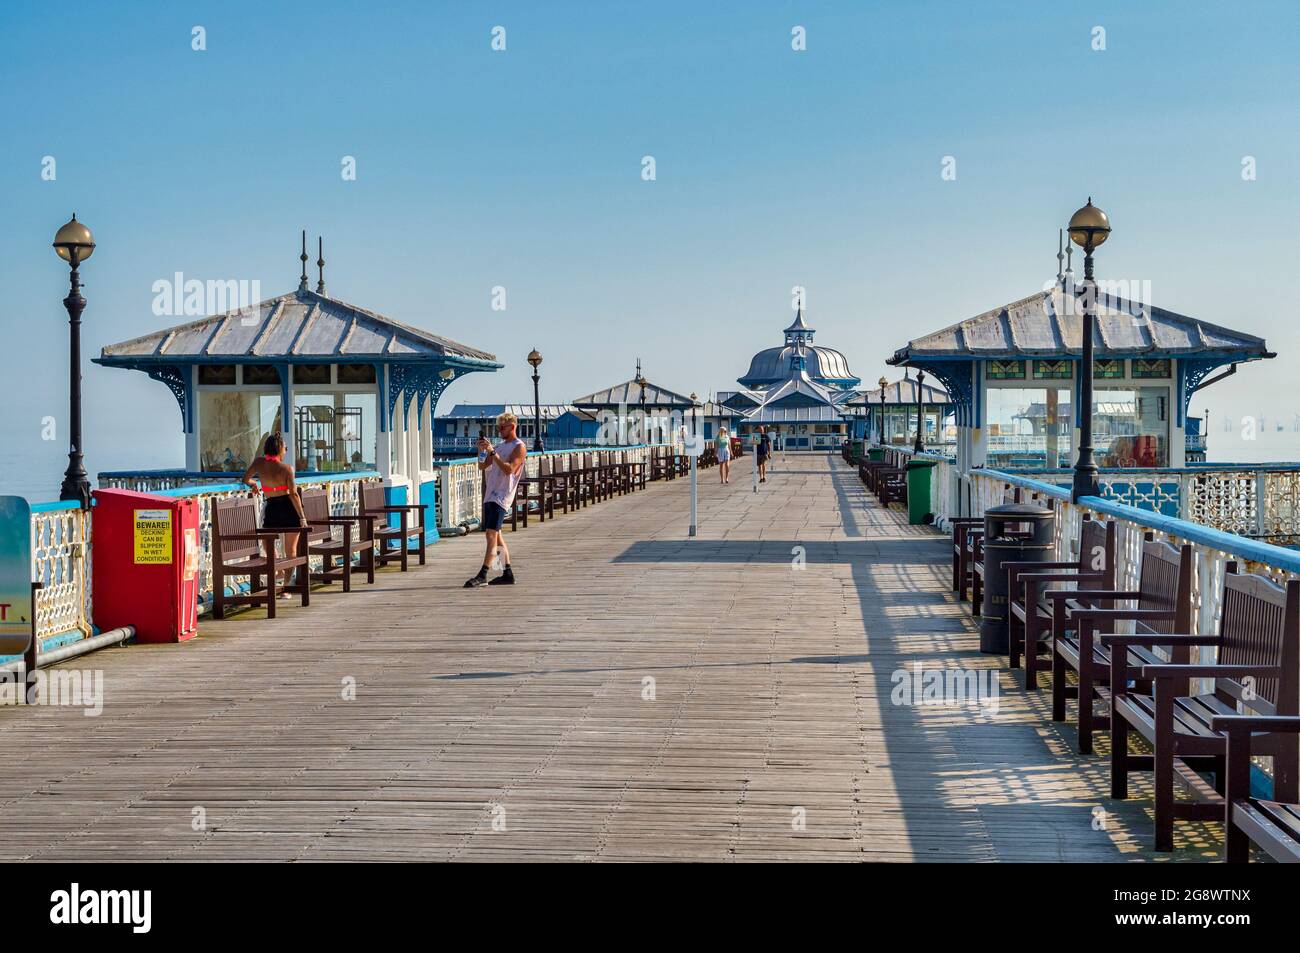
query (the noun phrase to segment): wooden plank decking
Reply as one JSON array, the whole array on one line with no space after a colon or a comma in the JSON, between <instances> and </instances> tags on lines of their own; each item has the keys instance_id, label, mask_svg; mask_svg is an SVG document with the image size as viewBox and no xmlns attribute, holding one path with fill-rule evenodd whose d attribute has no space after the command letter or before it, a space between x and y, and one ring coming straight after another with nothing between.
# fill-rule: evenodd
<instances>
[{"instance_id":1,"label":"wooden plank decking","mask_svg":"<svg viewBox=\"0 0 1300 953\"><path fill-rule=\"evenodd\" d=\"M879 508L839 458L789 456L757 495L750 491L749 457L736 464L731 486L719 486L716 468L701 474L700 538L686 540L688 481L662 484L507 536L521 584L513 588L461 589L480 557L482 536L439 542L423 570L387 571L351 594L319 589L309 609L287 608L272 622L260 610L202 626L191 644L108 649L64 665L104 672L105 707L99 718L57 707L0 708L0 858L48 860L632 859L1023 860L1118 861L1152 858L1146 790L1122 805L1108 800L1106 760L1072 755L1068 734L1047 721L1048 691L1027 699L1004 672L997 714L977 708L892 705L893 673L910 665L998 669L1004 660L980 655L969 613L948 592L947 548L941 535ZM1179 824L1177 860L1216 858L1220 826ZM348 679L356 681L356 700L343 698Z\"/></svg>"}]
</instances>

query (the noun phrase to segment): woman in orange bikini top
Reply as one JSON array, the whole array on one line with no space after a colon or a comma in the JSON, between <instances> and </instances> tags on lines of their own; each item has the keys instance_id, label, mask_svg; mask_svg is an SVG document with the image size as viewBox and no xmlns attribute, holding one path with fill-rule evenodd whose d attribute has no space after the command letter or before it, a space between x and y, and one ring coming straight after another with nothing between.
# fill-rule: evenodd
<instances>
[{"instance_id":1,"label":"woman in orange bikini top","mask_svg":"<svg viewBox=\"0 0 1300 953\"><path fill-rule=\"evenodd\" d=\"M295 483L293 469L283 462L284 444L281 434L277 432L267 437L264 447L264 455L255 459L241 480L255 492L260 492L264 497L263 525L265 529L295 528L304 525L305 520Z\"/></svg>"},{"instance_id":2,"label":"woman in orange bikini top","mask_svg":"<svg viewBox=\"0 0 1300 953\"><path fill-rule=\"evenodd\" d=\"M246 471L241 481L256 493L261 493L264 497L263 528L269 530L296 528L306 525L298 492L295 485L293 469L283 462L284 444L281 434L277 432L267 437L264 446L264 455L255 459ZM282 551L287 554L296 552L300 534L281 534ZM268 555L275 540L268 539L264 541ZM286 591L281 597L292 597Z\"/></svg>"}]
</instances>

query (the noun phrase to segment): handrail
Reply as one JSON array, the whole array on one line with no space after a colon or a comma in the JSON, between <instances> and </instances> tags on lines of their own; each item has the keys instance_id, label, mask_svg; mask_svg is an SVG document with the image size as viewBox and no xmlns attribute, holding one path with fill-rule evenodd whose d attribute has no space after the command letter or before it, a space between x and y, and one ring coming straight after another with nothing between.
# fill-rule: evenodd
<instances>
[{"instance_id":1,"label":"handrail","mask_svg":"<svg viewBox=\"0 0 1300 953\"><path fill-rule=\"evenodd\" d=\"M655 444L616 445L597 445L563 448L552 450L534 451L530 450L526 452L526 457L533 458L552 455L646 449L662 447L677 446L672 443L657 443ZM478 462L477 456L433 461L433 467L444 467Z\"/></svg>"}]
</instances>

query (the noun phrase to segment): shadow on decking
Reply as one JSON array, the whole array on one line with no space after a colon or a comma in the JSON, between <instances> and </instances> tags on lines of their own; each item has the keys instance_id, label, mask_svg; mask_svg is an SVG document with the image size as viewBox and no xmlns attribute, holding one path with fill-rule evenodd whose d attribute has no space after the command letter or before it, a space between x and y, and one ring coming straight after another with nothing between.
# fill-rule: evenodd
<instances>
[{"instance_id":1,"label":"shadow on decking","mask_svg":"<svg viewBox=\"0 0 1300 953\"><path fill-rule=\"evenodd\" d=\"M1213 859L1217 844L1214 825L1177 824L1177 853L1163 856L1152 851L1149 788L1139 780L1129 802L1111 802L1104 740L1096 757L1082 758L1073 752L1074 727L1050 722L1050 690L1025 695L1005 659L979 653L970 616L949 592L949 538L934 530L899 539L897 531L908 531L903 513L889 510L888 538L868 538L863 530L880 525L881 510L864 519L863 509L877 506L853 476L831 470L847 541L783 540L661 540L636 542L616 557L615 562L654 564L791 564L798 546L807 565L847 565L865 623L870 653L794 658L776 665L858 665L858 696L879 706L879 741L865 773L888 771L897 794L896 804L917 857L949 861L1003 860L1084 861ZM1004 703L997 713L958 707L928 707L892 703L898 675L918 663L929 669L992 671Z\"/></svg>"},{"instance_id":2,"label":"shadow on decking","mask_svg":"<svg viewBox=\"0 0 1300 953\"><path fill-rule=\"evenodd\" d=\"M830 665L867 662L870 658L865 655L837 655L817 657L798 657L779 662L686 663L678 665L653 665L639 664L628 667L597 667L485 672L471 672L434 676L435 680L445 680L449 681L572 674L638 673L651 671L696 670L734 668L766 668L793 665L820 664Z\"/></svg>"}]
</instances>

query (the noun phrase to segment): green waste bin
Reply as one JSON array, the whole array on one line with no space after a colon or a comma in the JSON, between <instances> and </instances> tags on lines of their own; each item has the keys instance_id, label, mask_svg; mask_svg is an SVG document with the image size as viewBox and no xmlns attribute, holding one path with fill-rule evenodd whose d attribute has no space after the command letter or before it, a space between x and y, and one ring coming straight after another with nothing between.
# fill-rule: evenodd
<instances>
[{"instance_id":1,"label":"green waste bin","mask_svg":"<svg viewBox=\"0 0 1300 953\"><path fill-rule=\"evenodd\" d=\"M906 465L909 525L923 524L932 521L934 515L930 512L932 471L936 464L932 461L912 459Z\"/></svg>"},{"instance_id":2,"label":"green waste bin","mask_svg":"<svg viewBox=\"0 0 1300 953\"><path fill-rule=\"evenodd\" d=\"M851 453L853 460L858 460L862 458L864 441L860 440L853 440L851 444Z\"/></svg>"},{"instance_id":3,"label":"green waste bin","mask_svg":"<svg viewBox=\"0 0 1300 953\"><path fill-rule=\"evenodd\" d=\"M880 447L873 447L868 450L868 457L870 461L879 462L884 459L884 449Z\"/></svg>"}]
</instances>

